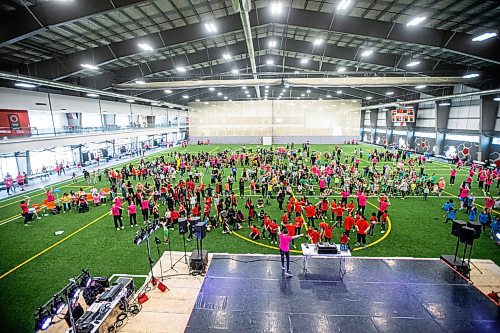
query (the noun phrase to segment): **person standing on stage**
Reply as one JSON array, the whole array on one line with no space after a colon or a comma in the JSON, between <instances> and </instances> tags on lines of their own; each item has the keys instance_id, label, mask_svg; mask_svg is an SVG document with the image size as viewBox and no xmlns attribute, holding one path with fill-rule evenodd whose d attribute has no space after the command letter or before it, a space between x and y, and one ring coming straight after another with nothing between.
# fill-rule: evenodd
<instances>
[{"instance_id":1,"label":"person standing on stage","mask_svg":"<svg viewBox=\"0 0 500 333\"><path fill-rule=\"evenodd\" d=\"M288 235L288 231L287 228L283 228L283 230L279 229L278 235L279 237L279 244L281 260L281 268L283 272L285 269L284 261L286 256L286 271L285 275L287 278L293 276L290 271L290 257L289 253L290 243L292 240L300 237L304 235L302 234L301 234L293 236Z\"/></svg>"}]
</instances>

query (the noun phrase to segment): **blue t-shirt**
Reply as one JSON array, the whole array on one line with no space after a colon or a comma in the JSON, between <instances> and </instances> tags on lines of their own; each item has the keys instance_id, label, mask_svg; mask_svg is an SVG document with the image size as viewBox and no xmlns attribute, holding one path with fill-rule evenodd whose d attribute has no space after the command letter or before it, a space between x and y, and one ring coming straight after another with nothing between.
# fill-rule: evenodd
<instances>
[{"instance_id":1,"label":"blue t-shirt","mask_svg":"<svg viewBox=\"0 0 500 333\"><path fill-rule=\"evenodd\" d=\"M488 215L486 214L480 213L478 216L478 222L483 223L481 224L486 224L488 219Z\"/></svg>"},{"instance_id":2,"label":"blue t-shirt","mask_svg":"<svg viewBox=\"0 0 500 333\"><path fill-rule=\"evenodd\" d=\"M453 211L449 211L448 214L448 218L452 219L453 220L454 220L456 215L456 211L454 209Z\"/></svg>"},{"instance_id":3,"label":"blue t-shirt","mask_svg":"<svg viewBox=\"0 0 500 333\"><path fill-rule=\"evenodd\" d=\"M474 221L476 220L476 216L477 214L475 210L471 210L469 214L469 221Z\"/></svg>"}]
</instances>

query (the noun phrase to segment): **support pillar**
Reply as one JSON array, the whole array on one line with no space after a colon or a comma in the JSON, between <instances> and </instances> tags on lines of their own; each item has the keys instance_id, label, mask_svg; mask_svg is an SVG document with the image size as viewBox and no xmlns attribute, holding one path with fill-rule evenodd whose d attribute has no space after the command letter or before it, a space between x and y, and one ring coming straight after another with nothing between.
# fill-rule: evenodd
<instances>
[{"instance_id":1,"label":"support pillar","mask_svg":"<svg viewBox=\"0 0 500 333\"><path fill-rule=\"evenodd\" d=\"M491 153L492 135L495 129L496 122L498 110L498 103L492 99L495 97L492 95L485 95L480 97L480 123L479 128L480 134L479 153L478 160L483 161L490 158L489 157Z\"/></svg>"},{"instance_id":2,"label":"support pillar","mask_svg":"<svg viewBox=\"0 0 500 333\"><path fill-rule=\"evenodd\" d=\"M371 135L371 139L370 141L372 144L375 143L375 137L377 125L378 111L378 109L371 109L370 116L370 121Z\"/></svg>"},{"instance_id":3,"label":"support pillar","mask_svg":"<svg viewBox=\"0 0 500 333\"><path fill-rule=\"evenodd\" d=\"M447 101L450 105L439 105L443 102L435 102L436 116L435 130L436 132L436 155L444 155L445 135L447 131L449 115L451 109L451 101Z\"/></svg>"}]
</instances>

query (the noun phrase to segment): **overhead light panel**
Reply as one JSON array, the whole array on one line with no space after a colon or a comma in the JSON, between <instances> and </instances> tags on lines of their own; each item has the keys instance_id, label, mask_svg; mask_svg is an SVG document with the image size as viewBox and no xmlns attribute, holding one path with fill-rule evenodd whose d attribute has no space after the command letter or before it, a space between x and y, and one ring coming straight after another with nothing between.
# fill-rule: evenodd
<instances>
[{"instance_id":1,"label":"overhead light panel","mask_svg":"<svg viewBox=\"0 0 500 333\"><path fill-rule=\"evenodd\" d=\"M335 92L339 95L343 93L343 91L342 90L338 90Z\"/></svg>"},{"instance_id":2,"label":"overhead light panel","mask_svg":"<svg viewBox=\"0 0 500 333\"><path fill-rule=\"evenodd\" d=\"M328 95L330 94L326 95L326 98L331 98L332 96L333 95Z\"/></svg>"},{"instance_id":3,"label":"overhead light panel","mask_svg":"<svg viewBox=\"0 0 500 333\"><path fill-rule=\"evenodd\" d=\"M190 97L187 95L183 95L182 97L183 99L187 99Z\"/></svg>"},{"instance_id":4,"label":"overhead light panel","mask_svg":"<svg viewBox=\"0 0 500 333\"><path fill-rule=\"evenodd\" d=\"M366 100L370 100L374 97L371 96L368 96L367 95Z\"/></svg>"},{"instance_id":5,"label":"overhead light panel","mask_svg":"<svg viewBox=\"0 0 500 333\"><path fill-rule=\"evenodd\" d=\"M339 67L337 70L337 72L345 72L346 70L346 68L344 67Z\"/></svg>"},{"instance_id":6,"label":"overhead light panel","mask_svg":"<svg viewBox=\"0 0 500 333\"><path fill-rule=\"evenodd\" d=\"M246 86L242 86L242 89L245 90L248 88Z\"/></svg>"},{"instance_id":7,"label":"overhead light panel","mask_svg":"<svg viewBox=\"0 0 500 333\"><path fill-rule=\"evenodd\" d=\"M479 77L479 74L477 73L470 73L472 74L467 74L462 77L466 79L472 78Z\"/></svg>"},{"instance_id":8,"label":"overhead light panel","mask_svg":"<svg viewBox=\"0 0 500 333\"><path fill-rule=\"evenodd\" d=\"M420 24L427 19L423 16L418 16L409 21L406 25L409 26L416 26Z\"/></svg>"},{"instance_id":9,"label":"overhead light panel","mask_svg":"<svg viewBox=\"0 0 500 333\"><path fill-rule=\"evenodd\" d=\"M213 87L209 87L209 89L208 87L209 91L213 91L216 89Z\"/></svg>"},{"instance_id":10,"label":"overhead light panel","mask_svg":"<svg viewBox=\"0 0 500 333\"><path fill-rule=\"evenodd\" d=\"M302 58L300 61L301 64L306 64L310 61L306 58Z\"/></svg>"},{"instance_id":11,"label":"overhead light panel","mask_svg":"<svg viewBox=\"0 0 500 333\"><path fill-rule=\"evenodd\" d=\"M309 94L310 92L311 94L311 90L309 89L305 92Z\"/></svg>"},{"instance_id":12,"label":"overhead light panel","mask_svg":"<svg viewBox=\"0 0 500 333\"><path fill-rule=\"evenodd\" d=\"M305 94L303 93L299 96L304 97L305 97Z\"/></svg>"},{"instance_id":13,"label":"overhead light panel","mask_svg":"<svg viewBox=\"0 0 500 333\"><path fill-rule=\"evenodd\" d=\"M217 32L217 29L214 23L205 23L205 27L206 29L209 33L213 33Z\"/></svg>"},{"instance_id":14,"label":"overhead light panel","mask_svg":"<svg viewBox=\"0 0 500 333\"><path fill-rule=\"evenodd\" d=\"M218 96L222 96L223 95L222 92L218 92L217 94Z\"/></svg>"},{"instance_id":15,"label":"overhead light panel","mask_svg":"<svg viewBox=\"0 0 500 333\"><path fill-rule=\"evenodd\" d=\"M195 102L200 102L200 99L195 99Z\"/></svg>"},{"instance_id":16,"label":"overhead light panel","mask_svg":"<svg viewBox=\"0 0 500 333\"><path fill-rule=\"evenodd\" d=\"M271 59L268 59L266 62L267 65L273 65L274 63L275 62Z\"/></svg>"},{"instance_id":17,"label":"overhead light panel","mask_svg":"<svg viewBox=\"0 0 500 333\"><path fill-rule=\"evenodd\" d=\"M19 82L14 84L16 85L14 86L25 88L35 88L36 86L32 84L25 83L21 83Z\"/></svg>"},{"instance_id":18,"label":"overhead light panel","mask_svg":"<svg viewBox=\"0 0 500 333\"><path fill-rule=\"evenodd\" d=\"M415 89L420 89L418 90L426 88L426 85L419 85L415 86Z\"/></svg>"},{"instance_id":19,"label":"overhead light panel","mask_svg":"<svg viewBox=\"0 0 500 333\"><path fill-rule=\"evenodd\" d=\"M314 40L313 45L318 46L322 44L323 43L323 39L319 38L318 38Z\"/></svg>"},{"instance_id":20,"label":"overhead light panel","mask_svg":"<svg viewBox=\"0 0 500 333\"><path fill-rule=\"evenodd\" d=\"M341 0L337 7L338 10L344 10L348 8L351 2L351 0Z\"/></svg>"},{"instance_id":21,"label":"overhead light panel","mask_svg":"<svg viewBox=\"0 0 500 333\"><path fill-rule=\"evenodd\" d=\"M223 56L224 59L228 60L232 58L230 54L228 53L224 53Z\"/></svg>"},{"instance_id":22,"label":"overhead light panel","mask_svg":"<svg viewBox=\"0 0 500 333\"><path fill-rule=\"evenodd\" d=\"M367 49L368 50L364 50L361 54L362 57L370 56L373 52L373 50Z\"/></svg>"},{"instance_id":23,"label":"overhead light panel","mask_svg":"<svg viewBox=\"0 0 500 333\"><path fill-rule=\"evenodd\" d=\"M130 103L134 103L136 101L133 99L127 99L126 102Z\"/></svg>"},{"instance_id":24,"label":"overhead light panel","mask_svg":"<svg viewBox=\"0 0 500 333\"><path fill-rule=\"evenodd\" d=\"M86 96L91 97L99 97L99 95L97 94L92 93L88 93L87 95L86 93Z\"/></svg>"},{"instance_id":25,"label":"overhead light panel","mask_svg":"<svg viewBox=\"0 0 500 333\"><path fill-rule=\"evenodd\" d=\"M138 46L145 51L152 51L154 50L153 47L148 44L144 43L139 43Z\"/></svg>"},{"instance_id":26,"label":"overhead light panel","mask_svg":"<svg viewBox=\"0 0 500 333\"><path fill-rule=\"evenodd\" d=\"M500 102L500 97L496 97L492 99L495 101Z\"/></svg>"},{"instance_id":27,"label":"overhead light panel","mask_svg":"<svg viewBox=\"0 0 500 333\"><path fill-rule=\"evenodd\" d=\"M487 32L473 38L472 40L473 42L484 41L486 40L497 36L497 33L495 32Z\"/></svg>"},{"instance_id":28,"label":"overhead light panel","mask_svg":"<svg viewBox=\"0 0 500 333\"><path fill-rule=\"evenodd\" d=\"M239 70L238 69L234 69L230 72L232 72L232 74L238 74L239 72Z\"/></svg>"},{"instance_id":29,"label":"overhead light panel","mask_svg":"<svg viewBox=\"0 0 500 333\"><path fill-rule=\"evenodd\" d=\"M276 15L280 14L282 10L282 8L281 3L277 2L275 2L271 4L271 14Z\"/></svg>"},{"instance_id":30,"label":"overhead light panel","mask_svg":"<svg viewBox=\"0 0 500 333\"><path fill-rule=\"evenodd\" d=\"M135 80L136 85L137 84L142 84L140 85L145 84L146 84L146 82L142 80Z\"/></svg>"},{"instance_id":31,"label":"overhead light panel","mask_svg":"<svg viewBox=\"0 0 500 333\"><path fill-rule=\"evenodd\" d=\"M172 92L172 90L168 89L167 89L163 91L166 93L169 94L173 93Z\"/></svg>"},{"instance_id":32,"label":"overhead light panel","mask_svg":"<svg viewBox=\"0 0 500 333\"><path fill-rule=\"evenodd\" d=\"M100 68L96 66L91 64L83 63L85 64L81 64L81 68L82 67L86 69L93 70L97 70Z\"/></svg>"},{"instance_id":33,"label":"overhead light panel","mask_svg":"<svg viewBox=\"0 0 500 333\"><path fill-rule=\"evenodd\" d=\"M177 68L176 66L176 71L182 73L186 72L186 68L182 66L178 66Z\"/></svg>"},{"instance_id":34,"label":"overhead light panel","mask_svg":"<svg viewBox=\"0 0 500 333\"><path fill-rule=\"evenodd\" d=\"M405 66L410 67L414 67L420 64L420 61L412 61L410 62Z\"/></svg>"},{"instance_id":35,"label":"overhead light panel","mask_svg":"<svg viewBox=\"0 0 500 333\"><path fill-rule=\"evenodd\" d=\"M222 97L226 100L229 98L226 96Z\"/></svg>"},{"instance_id":36,"label":"overhead light panel","mask_svg":"<svg viewBox=\"0 0 500 333\"><path fill-rule=\"evenodd\" d=\"M270 48L274 48L277 47L277 42L274 40L270 40L268 44L268 45Z\"/></svg>"},{"instance_id":37,"label":"overhead light panel","mask_svg":"<svg viewBox=\"0 0 500 333\"><path fill-rule=\"evenodd\" d=\"M449 106L452 104L448 102L442 102L438 105L441 106Z\"/></svg>"},{"instance_id":38,"label":"overhead light panel","mask_svg":"<svg viewBox=\"0 0 500 333\"><path fill-rule=\"evenodd\" d=\"M385 93L387 94L385 95L390 96L394 94L394 92L390 91L389 91Z\"/></svg>"}]
</instances>

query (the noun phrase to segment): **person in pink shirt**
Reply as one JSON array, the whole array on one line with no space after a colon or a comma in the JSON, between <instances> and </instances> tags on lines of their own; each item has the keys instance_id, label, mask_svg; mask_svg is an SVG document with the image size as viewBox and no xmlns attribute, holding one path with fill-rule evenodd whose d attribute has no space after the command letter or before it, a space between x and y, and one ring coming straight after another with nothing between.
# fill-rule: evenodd
<instances>
[{"instance_id":1,"label":"person in pink shirt","mask_svg":"<svg viewBox=\"0 0 500 333\"><path fill-rule=\"evenodd\" d=\"M131 227L136 226L137 226L136 210L136 206L132 200L128 206L128 213L130 224Z\"/></svg>"},{"instance_id":2,"label":"person in pink shirt","mask_svg":"<svg viewBox=\"0 0 500 333\"><path fill-rule=\"evenodd\" d=\"M324 178L320 178L318 185L319 186L320 194L322 195L324 192L326 185L326 180Z\"/></svg>"},{"instance_id":3,"label":"person in pink shirt","mask_svg":"<svg viewBox=\"0 0 500 333\"><path fill-rule=\"evenodd\" d=\"M145 223L149 221L149 200L145 199L144 198L141 202L141 209L143 218Z\"/></svg>"},{"instance_id":4,"label":"person in pink shirt","mask_svg":"<svg viewBox=\"0 0 500 333\"><path fill-rule=\"evenodd\" d=\"M450 185L454 185L457 171L456 169L451 169L450 172L450 182L449 180Z\"/></svg>"},{"instance_id":5,"label":"person in pink shirt","mask_svg":"<svg viewBox=\"0 0 500 333\"><path fill-rule=\"evenodd\" d=\"M358 205L358 212L360 215L364 215L365 209L366 209L367 197L364 193L365 192L361 192L357 195Z\"/></svg>"},{"instance_id":6,"label":"person in pink shirt","mask_svg":"<svg viewBox=\"0 0 500 333\"><path fill-rule=\"evenodd\" d=\"M341 204L344 204L342 205L347 206L347 199L349 195L349 193L346 188L344 188L341 193Z\"/></svg>"},{"instance_id":7,"label":"person in pink shirt","mask_svg":"<svg viewBox=\"0 0 500 333\"><path fill-rule=\"evenodd\" d=\"M390 202L388 198L384 195L379 198L379 211L377 214L377 221L380 222L381 222L380 218L388 208L390 206Z\"/></svg>"},{"instance_id":8,"label":"person in pink shirt","mask_svg":"<svg viewBox=\"0 0 500 333\"><path fill-rule=\"evenodd\" d=\"M293 276L290 271L290 257L289 252L290 246L290 242L295 239L303 236L303 234L292 236L288 235L288 228L283 228L282 230L278 227L279 245L281 260L281 268L283 272L285 270L285 266L284 261L286 256L286 270L285 277L291 277Z\"/></svg>"},{"instance_id":9,"label":"person in pink shirt","mask_svg":"<svg viewBox=\"0 0 500 333\"><path fill-rule=\"evenodd\" d=\"M460 210L462 210L463 209L468 196L469 191L469 187L467 185L463 185L460 189L460 193L459 197L461 204Z\"/></svg>"},{"instance_id":10,"label":"person in pink shirt","mask_svg":"<svg viewBox=\"0 0 500 333\"><path fill-rule=\"evenodd\" d=\"M124 229L122 222L121 213L120 209L117 207L116 203L113 203L110 211L110 215L112 215L114 220L114 223L116 230Z\"/></svg>"}]
</instances>

